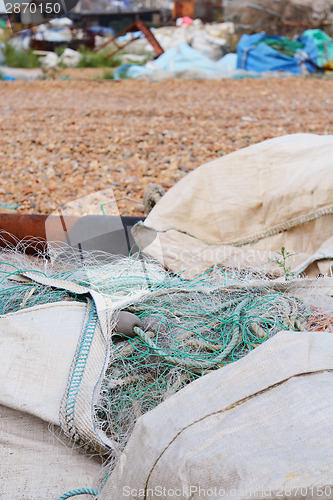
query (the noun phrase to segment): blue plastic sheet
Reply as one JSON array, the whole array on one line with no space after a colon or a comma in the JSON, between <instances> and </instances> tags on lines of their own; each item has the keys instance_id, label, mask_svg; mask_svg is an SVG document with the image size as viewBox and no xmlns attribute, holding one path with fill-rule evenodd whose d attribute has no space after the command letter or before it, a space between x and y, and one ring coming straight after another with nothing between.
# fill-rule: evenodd
<instances>
[{"instance_id":1,"label":"blue plastic sheet","mask_svg":"<svg viewBox=\"0 0 333 500\"><path fill-rule=\"evenodd\" d=\"M91 26L87 28L87 31L95 35L105 36L109 36L114 37L116 33L115 32L111 27L107 27L96 25L95 26Z\"/></svg>"},{"instance_id":2,"label":"blue plastic sheet","mask_svg":"<svg viewBox=\"0 0 333 500\"><path fill-rule=\"evenodd\" d=\"M309 72L313 72L317 70L309 61L316 63L318 56L318 50L312 38L307 36L301 36L296 39L303 44L304 48L297 51L294 57L287 56L279 52L265 43L258 43L268 38L275 38L278 40L284 38L278 36L274 37L263 34L256 34L252 35L243 35L241 38L237 48L237 68L260 73L270 71L278 71L287 72L295 74L303 74L303 63Z\"/></svg>"},{"instance_id":3,"label":"blue plastic sheet","mask_svg":"<svg viewBox=\"0 0 333 500\"><path fill-rule=\"evenodd\" d=\"M233 53L228 53L219 60L218 63L220 68L227 71L233 71L237 69L237 54Z\"/></svg>"},{"instance_id":4,"label":"blue plastic sheet","mask_svg":"<svg viewBox=\"0 0 333 500\"><path fill-rule=\"evenodd\" d=\"M191 70L198 70L207 73L215 73L220 70L218 64L186 44L180 43L177 48L172 48L167 51L158 58L155 63L155 66L159 69L166 71L179 72Z\"/></svg>"},{"instance_id":5,"label":"blue plastic sheet","mask_svg":"<svg viewBox=\"0 0 333 500\"><path fill-rule=\"evenodd\" d=\"M126 64L116 68L113 74L115 80L119 80L125 78L137 78L146 75L151 75L163 72L168 74L172 77L181 75L185 72L192 72L198 77L221 76L225 76L229 73L231 77L239 73L236 69L236 54L229 54L216 63L186 44L181 43L176 47L171 48L161 55L156 61L148 63L146 66L132 65Z\"/></svg>"}]
</instances>

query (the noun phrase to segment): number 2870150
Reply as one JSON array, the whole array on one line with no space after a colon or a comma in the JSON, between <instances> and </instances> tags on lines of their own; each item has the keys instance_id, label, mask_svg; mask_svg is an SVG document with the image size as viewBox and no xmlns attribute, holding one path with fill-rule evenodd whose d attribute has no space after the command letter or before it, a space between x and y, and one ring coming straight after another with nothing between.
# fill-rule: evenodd
<instances>
[{"instance_id":1,"label":"number 2870150","mask_svg":"<svg viewBox=\"0 0 333 500\"><path fill-rule=\"evenodd\" d=\"M56 3L51 2L45 3L43 2L38 5L34 3L26 2L20 3L6 3L5 5L7 14L20 13L25 13L27 12L32 14L36 13L55 14L59 14L61 10L61 4L56 2Z\"/></svg>"}]
</instances>

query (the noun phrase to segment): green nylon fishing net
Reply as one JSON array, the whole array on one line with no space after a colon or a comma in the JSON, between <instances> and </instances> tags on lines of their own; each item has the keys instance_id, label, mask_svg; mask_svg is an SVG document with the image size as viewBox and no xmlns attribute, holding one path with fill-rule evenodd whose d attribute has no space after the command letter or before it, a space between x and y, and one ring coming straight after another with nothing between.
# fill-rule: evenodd
<instances>
[{"instance_id":1,"label":"green nylon fishing net","mask_svg":"<svg viewBox=\"0 0 333 500\"><path fill-rule=\"evenodd\" d=\"M256 272L231 270L227 271L216 267L192 280L183 280L182 276L169 273L158 263L139 254L127 258L92 252L78 252L60 247L54 257L40 254L39 258L31 259L11 251L2 252L0 267L0 313L5 314L41 304L62 301L87 301L86 297L48 286L18 281L22 272L32 270L44 276L60 279L88 287L108 297L116 309L129 312L137 316L142 321L142 328L135 328L135 336L127 337L115 332L111 338L111 354L95 413L100 426L115 444L115 456L123 449L138 418L199 377L240 359L281 330L291 330L300 331L308 329L308 321L312 313L311 308L304 302L290 294L278 290L270 280Z\"/></svg>"},{"instance_id":2,"label":"green nylon fishing net","mask_svg":"<svg viewBox=\"0 0 333 500\"><path fill-rule=\"evenodd\" d=\"M318 56L317 63L319 66L323 66L333 60L333 39L329 36L323 31L319 29L309 29L304 32L302 36L308 36L312 38L317 47L318 51Z\"/></svg>"},{"instance_id":3,"label":"green nylon fishing net","mask_svg":"<svg viewBox=\"0 0 333 500\"><path fill-rule=\"evenodd\" d=\"M258 45L264 43L277 51L282 54L290 57L294 57L297 51L298 50L302 50L304 47L304 43L284 37L280 39L273 37L268 37L255 44Z\"/></svg>"}]
</instances>

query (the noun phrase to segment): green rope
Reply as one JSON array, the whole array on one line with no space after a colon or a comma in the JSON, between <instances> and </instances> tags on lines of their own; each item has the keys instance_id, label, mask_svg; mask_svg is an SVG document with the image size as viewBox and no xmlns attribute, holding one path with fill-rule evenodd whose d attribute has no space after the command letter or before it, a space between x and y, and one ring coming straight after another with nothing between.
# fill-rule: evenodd
<instances>
[{"instance_id":1,"label":"green rope","mask_svg":"<svg viewBox=\"0 0 333 500\"><path fill-rule=\"evenodd\" d=\"M65 493L61 496L56 499L59 500L65 500L71 497L73 497L79 495L87 494L88 495L92 495L96 496L100 494L100 491L88 488L82 488L80 489L72 490Z\"/></svg>"},{"instance_id":2,"label":"green rope","mask_svg":"<svg viewBox=\"0 0 333 500\"><path fill-rule=\"evenodd\" d=\"M208 360L186 358L182 358L175 356L169 356L167 352L157 347L156 345L144 331L138 327L134 327L134 332L152 349L161 356L165 358L166 361L174 365L178 365L190 369L200 369L202 370L211 368L215 365L221 364L227 355L235 348L239 341L240 337L240 326L236 323L233 328L233 333L229 343L223 351L215 357ZM242 309L247 305L250 299L246 297L235 309L235 318L239 320Z\"/></svg>"}]
</instances>

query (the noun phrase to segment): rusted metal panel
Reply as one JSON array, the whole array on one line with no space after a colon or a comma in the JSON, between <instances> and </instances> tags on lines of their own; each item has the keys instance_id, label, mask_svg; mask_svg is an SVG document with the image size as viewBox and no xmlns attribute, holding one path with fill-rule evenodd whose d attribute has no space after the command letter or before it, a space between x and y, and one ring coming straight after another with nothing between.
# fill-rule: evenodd
<instances>
[{"instance_id":1,"label":"rusted metal panel","mask_svg":"<svg viewBox=\"0 0 333 500\"><path fill-rule=\"evenodd\" d=\"M157 58L158 57L165 52L152 33L149 28L144 22L140 20L136 20L136 21L124 29L119 32L116 36L109 39L106 43L99 47L97 51L103 50L106 46L112 42L119 48L106 56L105 59L106 60L112 57L126 46L127 46L133 41L137 39L137 37L133 37L133 39L127 42L125 46L119 47L116 41L118 37L122 36L128 33L135 31L141 31L152 46L154 50Z\"/></svg>"},{"instance_id":2,"label":"rusted metal panel","mask_svg":"<svg viewBox=\"0 0 333 500\"><path fill-rule=\"evenodd\" d=\"M0 214L0 246L4 247L8 245L15 245L20 242L20 249L28 254L37 254L39 251L46 252L46 235L45 226L47 218L52 226L52 218L45 215L15 214ZM54 231L52 237L55 241L63 239L63 232ZM78 218L76 217L70 217L67 222L68 226L73 225L77 222ZM54 228L59 228L59 223L54 224ZM60 217L54 217L58 221Z\"/></svg>"},{"instance_id":3,"label":"rusted metal panel","mask_svg":"<svg viewBox=\"0 0 333 500\"><path fill-rule=\"evenodd\" d=\"M131 236L131 228L139 221L143 221L144 217L113 216L101 215L96 215L80 217L63 215L53 215L49 216L43 215L17 214L0 214L0 247L16 246L18 251L35 255L40 252L47 253L47 241L64 243L75 248L82 248L88 250L98 250L121 255L128 255L134 242Z\"/></svg>"},{"instance_id":4,"label":"rusted metal panel","mask_svg":"<svg viewBox=\"0 0 333 500\"><path fill-rule=\"evenodd\" d=\"M152 46L157 56L157 57L164 53L163 49L149 28L143 21L139 20L136 23L137 28L144 34L148 41Z\"/></svg>"}]
</instances>

